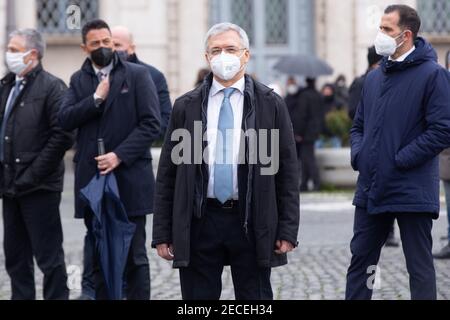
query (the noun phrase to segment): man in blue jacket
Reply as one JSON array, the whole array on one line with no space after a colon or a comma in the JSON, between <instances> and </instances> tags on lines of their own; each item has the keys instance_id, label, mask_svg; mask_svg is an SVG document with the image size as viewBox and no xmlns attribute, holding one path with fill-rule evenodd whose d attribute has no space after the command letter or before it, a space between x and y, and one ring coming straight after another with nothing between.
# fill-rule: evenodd
<instances>
[{"instance_id":1,"label":"man in blue jacket","mask_svg":"<svg viewBox=\"0 0 450 320\"><path fill-rule=\"evenodd\" d=\"M375 44L377 53L384 56L380 68L368 74L351 133L352 151L352 167L360 173L354 201L356 207L353 238L351 244L352 258L347 277L346 299L370 299L372 295L374 274L379 260L381 250L388 236L394 218L398 222L410 280L411 299L436 299L436 281L432 253L432 223L439 215L439 187L438 154L450 145L450 77L447 71L438 65L435 50L422 38L418 37L421 21L416 11L406 5L392 5L385 10ZM381 286L383 274L381 269Z\"/></svg>"},{"instance_id":2,"label":"man in blue jacket","mask_svg":"<svg viewBox=\"0 0 450 320\"><path fill-rule=\"evenodd\" d=\"M84 218L89 233L92 237L92 212L88 209L88 205L80 196L80 189L86 186L97 172L103 175L114 172L116 176L121 199L131 222L136 224L136 231L133 237L126 266L127 300L148 300L150 296L150 284L149 267L145 244L146 235L145 231L146 215L153 212L153 197L154 179L151 161L150 147L153 141L159 137L160 129L160 116L156 88L146 69L138 65L122 61L115 52L109 26L103 20L94 20L86 24L82 31L83 41L82 48L88 56L81 69L72 76L69 89L66 94L59 115L61 126L67 130L78 130L77 139L77 150L74 160L76 165L75 180L75 206L77 218ZM107 298L104 281L99 268L98 254L94 253L93 258L94 263L95 297L101 300ZM106 154L99 156L97 140L103 138Z\"/></svg>"}]
</instances>

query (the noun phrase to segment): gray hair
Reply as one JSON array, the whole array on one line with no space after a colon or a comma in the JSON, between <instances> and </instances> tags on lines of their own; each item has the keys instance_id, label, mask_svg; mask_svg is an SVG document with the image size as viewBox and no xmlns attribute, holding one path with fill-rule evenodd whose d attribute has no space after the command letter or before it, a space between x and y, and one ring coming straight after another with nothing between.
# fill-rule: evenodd
<instances>
[{"instance_id":1,"label":"gray hair","mask_svg":"<svg viewBox=\"0 0 450 320\"><path fill-rule=\"evenodd\" d=\"M230 31L234 31L237 32L241 40L242 46L246 49L250 49L250 45L249 38L245 30L243 29L239 26L235 24L227 22L223 23L220 23L213 26L207 33L205 39L205 49L207 52L208 48L209 39L214 36Z\"/></svg>"},{"instance_id":2,"label":"gray hair","mask_svg":"<svg viewBox=\"0 0 450 320\"><path fill-rule=\"evenodd\" d=\"M38 56L40 60L43 58L45 52L46 46L45 40L40 32L34 29L21 29L19 30L13 31L9 36L9 40L13 37L18 36L22 37L26 40L25 41L26 50L30 50L34 49L38 51Z\"/></svg>"}]
</instances>

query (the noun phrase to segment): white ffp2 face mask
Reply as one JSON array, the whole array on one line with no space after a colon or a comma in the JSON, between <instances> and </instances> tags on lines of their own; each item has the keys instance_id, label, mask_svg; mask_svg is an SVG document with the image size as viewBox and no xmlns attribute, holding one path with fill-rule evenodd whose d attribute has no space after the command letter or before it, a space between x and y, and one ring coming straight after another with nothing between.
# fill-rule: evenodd
<instances>
[{"instance_id":1,"label":"white ffp2 face mask","mask_svg":"<svg viewBox=\"0 0 450 320\"><path fill-rule=\"evenodd\" d=\"M228 81L234 78L242 69L241 61L240 60L241 57L234 55L222 52L221 54L215 57L211 61L211 69L214 74L218 77L223 80Z\"/></svg>"},{"instance_id":2,"label":"white ffp2 face mask","mask_svg":"<svg viewBox=\"0 0 450 320\"><path fill-rule=\"evenodd\" d=\"M404 42L401 43L397 45L397 44L396 40L404 34L406 32L403 32L398 36L394 38L387 35L381 31L379 31L376 38L374 43L376 50L377 54L383 56L388 57L394 55L394 54L398 48L404 44Z\"/></svg>"},{"instance_id":3,"label":"white ffp2 face mask","mask_svg":"<svg viewBox=\"0 0 450 320\"><path fill-rule=\"evenodd\" d=\"M7 52L6 53L6 63L8 67L9 71L17 75L19 75L23 73L28 67L32 62L31 59L26 65L24 62L24 58L32 51L29 51L24 53L20 52L15 53Z\"/></svg>"}]
</instances>

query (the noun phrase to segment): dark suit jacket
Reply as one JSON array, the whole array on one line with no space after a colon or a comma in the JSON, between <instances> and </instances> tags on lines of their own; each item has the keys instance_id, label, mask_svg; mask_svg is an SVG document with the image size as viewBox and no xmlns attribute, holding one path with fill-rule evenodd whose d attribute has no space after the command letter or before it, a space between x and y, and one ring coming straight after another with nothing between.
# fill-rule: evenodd
<instances>
[{"instance_id":1,"label":"dark suit jacket","mask_svg":"<svg viewBox=\"0 0 450 320\"><path fill-rule=\"evenodd\" d=\"M275 267L287 264L287 255L275 255L274 248L276 240L287 240L296 245L299 225L299 199L297 157L292 126L284 101L269 88L253 80L250 76L246 76L244 111L242 127L246 130L258 130L265 129L271 132L275 129L279 134L279 141L272 141L266 136L268 148L273 152L279 151L279 171L273 175L263 175L260 169L268 167L259 160L251 163L240 164L238 168L239 202L242 227L246 233L254 237L258 265L262 267ZM207 127L207 102L212 80L211 74L201 86L179 98L175 103L159 164L155 201L155 214L153 222L153 246L164 243L170 243L174 245L175 254L174 267L188 267L190 260L191 220L200 218L204 215L207 196L208 174L205 163L199 164L184 163L176 165L172 158L172 152L179 143L170 139L172 133L178 129L189 130L191 137L191 146L200 145L206 146L201 134L196 134L196 122L202 124L204 131ZM202 158L203 149L192 147L190 163ZM245 139L246 160L250 157L249 139Z\"/></svg>"},{"instance_id":2,"label":"dark suit jacket","mask_svg":"<svg viewBox=\"0 0 450 320\"><path fill-rule=\"evenodd\" d=\"M172 105L169 91L166 79L163 73L156 68L139 60L135 54L129 57L129 62L136 63L145 67L148 71L156 87L157 92L159 101L160 113L161 118L160 131L160 138L164 138L168 125L170 117L172 110Z\"/></svg>"},{"instance_id":3,"label":"dark suit jacket","mask_svg":"<svg viewBox=\"0 0 450 320\"><path fill-rule=\"evenodd\" d=\"M74 159L76 164L75 185L75 213L77 218L83 218L87 204L80 198L79 190L87 185L92 178L97 172L97 165L95 158L98 154L97 140L101 137L104 141L106 152L115 152L122 161L121 165L114 171L118 182L121 199L129 216L136 216L150 214L153 210L153 201L154 179L152 168L150 148L154 140L158 138L160 130L159 104L154 84L145 68L139 65L122 61L116 56L114 60L114 67L110 75L111 86L108 98L98 109L95 104L93 95L98 85L98 81L91 64L90 60L86 60L82 68L72 76L70 86L65 96L63 104L59 114L59 119L62 127L67 130L73 130L78 129L77 144L77 150Z\"/></svg>"}]
</instances>

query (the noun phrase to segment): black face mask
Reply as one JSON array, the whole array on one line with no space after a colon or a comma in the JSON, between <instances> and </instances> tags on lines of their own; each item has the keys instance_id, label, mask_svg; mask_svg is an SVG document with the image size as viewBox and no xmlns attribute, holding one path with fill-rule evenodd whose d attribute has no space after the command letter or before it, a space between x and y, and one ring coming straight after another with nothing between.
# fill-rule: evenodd
<instances>
[{"instance_id":1,"label":"black face mask","mask_svg":"<svg viewBox=\"0 0 450 320\"><path fill-rule=\"evenodd\" d=\"M96 65L103 68L104 67L108 66L111 62L113 58L114 54L113 50L111 48L101 47L91 52L91 58L95 65Z\"/></svg>"},{"instance_id":2,"label":"black face mask","mask_svg":"<svg viewBox=\"0 0 450 320\"><path fill-rule=\"evenodd\" d=\"M124 61L128 61L129 57L130 57L127 51L126 50L122 50L120 51L116 51L118 55L120 58L121 59Z\"/></svg>"},{"instance_id":3,"label":"black face mask","mask_svg":"<svg viewBox=\"0 0 450 320\"><path fill-rule=\"evenodd\" d=\"M329 95L331 96L324 96L324 99L326 103L330 103L334 101L334 95Z\"/></svg>"}]
</instances>

